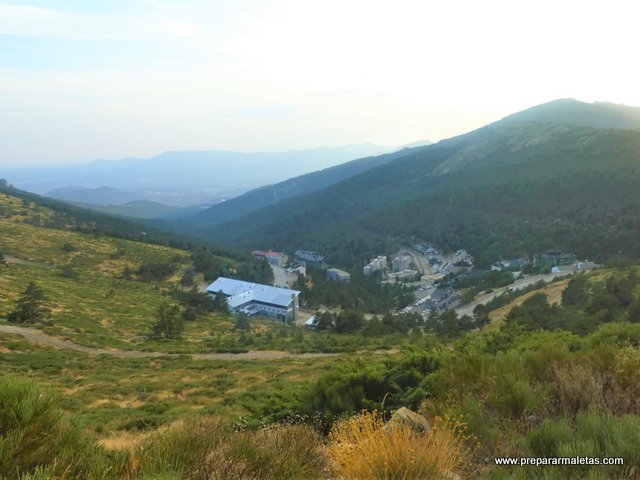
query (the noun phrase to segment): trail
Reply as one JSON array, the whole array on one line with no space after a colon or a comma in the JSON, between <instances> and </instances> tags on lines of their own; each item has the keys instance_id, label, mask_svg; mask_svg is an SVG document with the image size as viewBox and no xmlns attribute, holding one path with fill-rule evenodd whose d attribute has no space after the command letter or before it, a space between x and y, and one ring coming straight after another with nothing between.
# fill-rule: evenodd
<instances>
[{"instance_id":1,"label":"trail","mask_svg":"<svg viewBox=\"0 0 640 480\"><path fill-rule=\"evenodd\" d=\"M8 265L14 264L34 267L52 269L56 266L43 262L37 262L25 260L5 253L4 257L7 264Z\"/></svg>"},{"instance_id":2,"label":"trail","mask_svg":"<svg viewBox=\"0 0 640 480\"><path fill-rule=\"evenodd\" d=\"M274 360L290 358L299 359L326 357L339 355L334 353L294 353L282 351L254 351L242 353L205 353L183 354L127 350L101 349L83 346L72 342L49 335L36 329L10 325L0 325L0 333L19 335L31 342L44 346L81 352L91 356L110 355L122 358L149 358L186 356L200 360L246 361L251 360Z\"/></svg>"}]
</instances>

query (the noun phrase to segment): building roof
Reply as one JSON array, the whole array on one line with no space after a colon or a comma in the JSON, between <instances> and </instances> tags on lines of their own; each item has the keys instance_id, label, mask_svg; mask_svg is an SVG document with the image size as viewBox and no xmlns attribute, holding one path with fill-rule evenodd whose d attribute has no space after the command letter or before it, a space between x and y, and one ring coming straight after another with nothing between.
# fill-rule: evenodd
<instances>
[{"instance_id":1,"label":"building roof","mask_svg":"<svg viewBox=\"0 0 640 480\"><path fill-rule=\"evenodd\" d=\"M326 271L329 272L334 273L340 276L350 276L350 273L347 272L343 270L336 268L330 268Z\"/></svg>"},{"instance_id":2,"label":"building roof","mask_svg":"<svg viewBox=\"0 0 640 480\"><path fill-rule=\"evenodd\" d=\"M575 256L574 254L560 251L556 250L549 250L538 255L543 258L548 258L550 259L555 258L559 259L560 258L574 258Z\"/></svg>"},{"instance_id":3,"label":"building roof","mask_svg":"<svg viewBox=\"0 0 640 480\"><path fill-rule=\"evenodd\" d=\"M293 295L299 295L300 291L293 290L248 282L221 277L207 287L207 291L214 294L221 291L228 297L227 302L232 309L251 301L256 301L275 305L287 308L292 300Z\"/></svg>"},{"instance_id":4,"label":"building roof","mask_svg":"<svg viewBox=\"0 0 640 480\"><path fill-rule=\"evenodd\" d=\"M449 296L449 292L443 289L438 288L431 294L430 298L435 301L438 301L446 298Z\"/></svg>"},{"instance_id":5,"label":"building roof","mask_svg":"<svg viewBox=\"0 0 640 480\"><path fill-rule=\"evenodd\" d=\"M324 262L325 257L313 251L303 250L297 250L294 255L299 258L309 261L313 262L320 263Z\"/></svg>"},{"instance_id":6,"label":"building roof","mask_svg":"<svg viewBox=\"0 0 640 480\"><path fill-rule=\"evenodd\" d=\"M284 255L282 252L278 252L269 250L267 251L259 250L255 250L250 253L255 256L261 256L265 257L270 256L280 256L280 257Z\"/></svg>"}]
</instances>

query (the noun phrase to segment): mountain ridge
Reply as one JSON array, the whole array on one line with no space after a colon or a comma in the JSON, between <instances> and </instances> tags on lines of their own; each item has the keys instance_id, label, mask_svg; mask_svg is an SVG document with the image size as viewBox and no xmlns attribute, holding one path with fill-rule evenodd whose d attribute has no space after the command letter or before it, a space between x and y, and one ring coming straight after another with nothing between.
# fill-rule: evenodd
<instances>
[{"instance_id":1,"label":"mountain ridge","mask_svg":"<svg viewBox=\"0 0 640 480\"><path fill-rule=\"evenodd\" d=\"M317 191L381 164L387 163L410 153L424 146L405 146L394 152L373 157L367 157L354 160L338 165L292 178L273 185L266 185L250 191L244 194L213 206L198 214L194 218L195 222L202 221L213 225L232 220L257 209L280 202L284 200Z\"/></svg>"},{"instance_id":2,"label":"mountain ridge","mask_svg":"<svg viewBox=\"0 0 640 480\"><path fill-rule=\"evenodd\" d=\"M640 254L640 244L630 236L630 227L640 220L630 209L640 210L640 194L635 186L639 180L640 133L631 130L594 128L557 122L521 121L507 118L465 134L444 140L388 163L380 165L321 190L257 210L236 220L211 227L199 226L198 235L210 239L252 248L267 244L275 248L294 249L303 247L320 250L345 266L373 255L401 240L417 236L451 249L467 248L484 263L509 254L533 254L540 248L569 248L584 256L605 256L619 250ZM505 224L502 238L490 225ZM603 237L603 229L613 231L609 238ZM362 244L361 248L349 247L348 243Z\"/></svg>"},{"instance_id":3,"label":"mountain ridge","mask_svg":"<svg viewBox=\"0 0 640 480\"><path fill-rule=\"evenodd\" d=\"M367 144L356 144L339 147L320 147L311 149L282 152L250 153L216 151L166 152L147 159L131 159L111 161L102 160L80 165L10 168L0 169L1 175L10 179L19 188L40 194L69 185L84 188L95 188L104 185L141 196L145 199L175 206L212 204L234 197L254 188L365 156L387 152L394 148Z\"/></svg>"}]
</instances>

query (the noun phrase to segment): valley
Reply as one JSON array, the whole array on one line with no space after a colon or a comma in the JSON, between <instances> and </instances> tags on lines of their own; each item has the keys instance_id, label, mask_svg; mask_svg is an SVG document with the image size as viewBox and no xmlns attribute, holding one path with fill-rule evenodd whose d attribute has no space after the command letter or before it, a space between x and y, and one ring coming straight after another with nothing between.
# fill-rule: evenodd
<instances>
[{"instance_id":1,"label":"valley","mask_svg":"<svg viewBox=\"0 0 640 480\"><path fill-rule=\"evenodd\" d=\"M571 122L574 109L584 114L583 104L551 102L453 139L347 163L264 187L184 218L135 220L101 207L101 213L17 189L4 180L0 185L0 398L35 398L54 406L62 440L43 473L60 479L59 464L77 473L71 478L199 478L184 465L204 465L211 456L209 441L230 445L221 459L262 478L296 461L286 478L338 478L344 443L356 432L407 434L402 452L414 452L428 438L452 463L444 478L634 478L638 458L640 304L639 179L640 132L620 129L635 117L596 105L583 123ZM513 456L580 456L623 457L625 464L603 469L499 468L492 459ZM81 439L91 450L82 461L68 457L63 444ZM279 446L300 437L311 450L283 453ZM428 429L391 423L400 411ZM226 463L211 469L222 478ZM184 456L198 453L204 456L187 461Z\"/></svg>"}]
</instances>

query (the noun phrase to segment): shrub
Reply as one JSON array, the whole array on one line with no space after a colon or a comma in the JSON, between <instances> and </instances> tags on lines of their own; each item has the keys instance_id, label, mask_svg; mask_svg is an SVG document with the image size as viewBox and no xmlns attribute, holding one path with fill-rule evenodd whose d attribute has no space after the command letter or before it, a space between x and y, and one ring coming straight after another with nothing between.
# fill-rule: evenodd
<instances>
[{"instance_id":1,"label":"shrub","mask_svg":"<svg viewBox=\"0 0 640 480\"><path fill-rule=\"evenodd\" d=\"M49 478L93 478L99 471L106 472L105 458L101 455L101 451L91 439L87 439L82 431L76 424L65 421L55 403L55 399L30 382L9 377L0 378L0 479L17 479L29 474L32 479Z\"/></svg>"},{"instance_id":2,"label":"shrub","mask_svg":"<svg viewBox=\"0 0 640 480\"><path fill-rule=\"evenodd\" d=\"M181 337L184 330L184 323L178 306L165 303L160 305L157 312L157 321L152 327L152 336L156 338L169 339L176 339Z\"/></svg>"},{"instance_id":3,"label":"shrub","mask_svg":"<svg viewBox=\"0 0 640 480\"><path fill-rule=\"evenodd\" d=\"M548 478L550 474L555 475L560 473L559 478L573 479L594 478L637 478L637 470L640 466L640 437L638 433L640 426L640 419L635 416L618 416L592 411L578 413L573 428L563 419L557 420L547 419L538 427L532 429L526 439L526 445L529 453L535 456L550 457L582 457L589 456L601 458L608 457L620 457L624 459L624 466L575 466L536 468L531 473L537 478Z\"/></svg>"},{"instance_id":4,"label":"shrub","mask_svg":"<svg viewBox=\"0 0 640 480\"><path fill-rule=\"evenodd\" d=\"M135 453L131 462L130 475L136 479L139 475L143 478L187 478L193 480L206 480L214 478L252 479L256 478L267 479L319 478L325 475L329 468L328 459L323 447L321 438L309 427L285 425L275 426L254 432L232 431L212 419L204 419L195 423L187 424L153 436Z\"/></svg>"},{"instance_id":5,"label":"shrub","mask_svg":"<svg viewBox=\"0 0 640 480\"><path fill-rule=\"evenodd\" d=\"M72 252L76 250L76 248L73 244L69 243L65 243L62 248L63 251L66 252Z\"/></svg>"},{"instance_id":6,"label":"shrub","mask_svg":"<svg viewBox=\"0 0 640 480\"><path fill-rule=\"evenodd\" d=\"M570 442L573 437L573 433L568 423L564 420L557 420L547 419L538 427L532 429L527 437L527 445L530 452L535 455L545 457L554 457L558 450L560 444Z\"/></svg>"},{"instance_id":7,"label":"shrub","mask_svg":"<svg viewBox=\"0 0 640 480\"><path fill-rule=\"evenodd\" d=\"M565 366L559 366L554 369L555 377L555 385L560 405L563 410L570 415L574 416L580 411L591 406L597 407L602 405L603 386L601 381L595 377L594 372L587 367L580 365L567 365Z\"/></svg>"},{"instance_id":8,"label":"shrub","mask_svg":"<svg viewBox=\"0 0 640 480\"><path fill-rule=\"evenodd\" d=\"M36 323L42 320L50 313L49 309L45 307L46 298L44 292L36 283L32 281L28 285L22 294L17 303L16 309L10 313L7 318L9 322L18 323L27 323L31 324Z\"/></svg>"},{"instance_id":9,"label":"shrub","mask_svg":"<svg viewBox=\"0 0 640 480\"><path fill-rule=\"evenodd\" d=\"M500 436L500 431L497 426L497 421L494 415L485 410L483 406L476 397L469 395L464 398L462 402L453 409L454 414L464 418L468 432L478 438L483 447L488 450L496 447Z\"/></svg>"},{"instance_id":10,"label":"shrub","mask_svg":"<svg viewBox=\"0 0 640 480\"><path fill-rule=\"evenodd\" d=\"M146 262L141 265L138 271L139 279L145 282L161 280L173 274L178 266L170 261L158 261L156 262Z\"/></svg>"},{"instance_id":11,"label":"shrub","mask_svg":"<svg viewBox=\"0 0 640 480\"><path fill-rule=\"evenodd\" d=\"M525 379L519 378L510 373L497 378L496 387L496 394L491 396L491 403L496 406L501 413L509 418L518 419L535 410L542 404L542 400L539 394L533 386Z\"/></svg>"},{"instance_id":12,"label":"shrub","mask_svg":"<svg viewBox=\"0 0 640 480\"><path fill-rule=\"evenodd\" d=\"M336 424L329 435L329 451L341 478L350 479L376 478L381 479L411 478L432 479L453 478L467 467L466 463L470 458L467 437L461 424L447 419L436 418L432 429L425 433L417 433L410 426L404 425L387 426L381 414L376 411L362 413L344 420Z\"/></svg>"}]
</instances>

